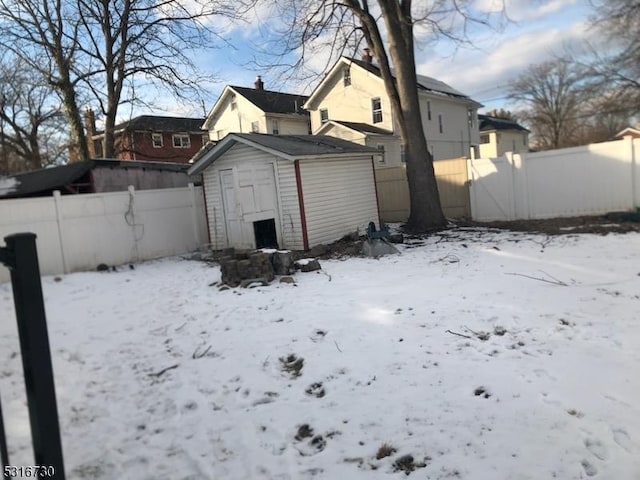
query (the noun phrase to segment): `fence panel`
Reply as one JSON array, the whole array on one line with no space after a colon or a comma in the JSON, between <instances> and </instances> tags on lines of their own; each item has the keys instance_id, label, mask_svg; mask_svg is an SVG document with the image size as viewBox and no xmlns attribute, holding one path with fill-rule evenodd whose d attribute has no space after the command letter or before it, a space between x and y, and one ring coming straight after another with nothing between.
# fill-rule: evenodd
<instances>
[{"instance_id":1,"label":"fence panel","mask_svg":"<svg viewBox=\"0 0 640 480\"><path fill-rule=\"evenodd\" d=\"M445 217L454 218L470 217L471 212L468 186L467 163L466 158L446 160L439 160L434 162L434 167L441 203ZM376 178L381 220L385 222L407 222L410 210L410 199L405 165L376 168Z\"/></svg>"},{"instance_id":2,"label":"fence panel","mask_svg":"<svg viewBox=\"0 0 640 480\"><path fill-rule=\"evenodd\" d=\"M640 141L627 139L572 148L516 155L490 159L470 159L472 219L481 221L548 218L603 214L608 212L628 210L640 206L639 184L640 178L637 166L637 154L640 150Z\"/></svg>"},{"instance_id":3,"label":"fence panel","mask_svg":"<svg viewBox=\"0 0 640 480\"><path fill-rule=\"evenodd\" d=\"M0 200L0 235L29 231L37 233L41 273L51 274L94 269L99 264L116 265L194 251L207 242L207 235L202 187L134 191L93 194L60 196L32 199ZM0 283L9 280L6 272L0 271Z\"/></svg>"}]
</instances>

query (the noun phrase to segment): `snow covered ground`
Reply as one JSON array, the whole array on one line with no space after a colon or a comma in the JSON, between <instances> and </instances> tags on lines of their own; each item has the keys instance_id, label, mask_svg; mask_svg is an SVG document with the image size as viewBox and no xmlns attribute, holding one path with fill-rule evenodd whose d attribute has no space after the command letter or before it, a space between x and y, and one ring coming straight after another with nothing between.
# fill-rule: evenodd
<instances>
[{"instance_id":1,"label":"snow covered ground","mask_svg":"<svg viewBox=\"0 0 640 480\"><path fill-rule=\"evenodd\" d=\"M324 260L322 272L296 274L297 285L275 283L266 287L221 291L209 285L219 279L219 269L205 263L174 258L142 264L116 272L80 273L43 279L68 479L373 479L377 478L468 479L640 479L640 234L540 236L484 230L454 230L447 236L403 246L401 255L375 259ZM0 285L0 385L12 465L33 464L10 284Z\"/></svg>"}]
</instances>

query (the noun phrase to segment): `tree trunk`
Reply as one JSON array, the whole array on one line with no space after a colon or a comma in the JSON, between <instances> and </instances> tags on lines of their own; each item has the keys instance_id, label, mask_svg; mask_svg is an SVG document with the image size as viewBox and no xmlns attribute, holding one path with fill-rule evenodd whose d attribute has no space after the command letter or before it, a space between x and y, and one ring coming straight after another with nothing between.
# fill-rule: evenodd
<instances>
[{"instance_id":1,"label":"tree trunk","mask_svg":"<svg viewBox=\"0 0 640 480\"><path fill-rule=\"evenodd\" d=\"M442 228L447 223L442 211L433 165L433 158L428 149L421 113L417 86L411 5L410 1L400 2L379 0L380 5L388 32L389 55L395 70L395 83L393 78L385 79L385 83L394 82L397 96L395 101L391 101L404 146L410 197L410 214L407 226L410 230L422 232ZM390 86L386 84L388 92Z\"/></svg>"}]
</instances>

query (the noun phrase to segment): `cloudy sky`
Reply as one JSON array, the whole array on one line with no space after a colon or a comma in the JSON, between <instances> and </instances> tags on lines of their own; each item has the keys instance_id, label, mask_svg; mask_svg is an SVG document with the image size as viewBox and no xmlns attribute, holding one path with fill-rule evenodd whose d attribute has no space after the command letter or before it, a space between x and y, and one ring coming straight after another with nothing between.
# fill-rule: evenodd
<instances>
[{"instance_id":1,"label":"cloudy sky","mask_svg":"<svg viewBox=\"0 0 640 480\"><path fill-rule=\"evenodd\" d=\"M567 45L582 42L590 35L588 20L590 13L589 0L506 0L506 17L499 28L471 27L468 32L469 44L455 46L445 40L436 44L427 41L420 28L416 29L416 56L418 73L434 77L447 83L485 105L485 109L510 107L505 95L509 83L529 66L543 61L562 51ZM282 20L274 17L268 7L262 7L252 12L245 23L228 24L221 20L213 26L229 40L228 45L202 55L196 60L201 68L215 73L220 81L210 86L210 97L205 100L205 109L209 109L226 84L252 86L257 74L262 75L266 89L309 94L319 79L296 81L283 79L283 71L269 71L258 68L252 62L256 49L264 48L270 35ZM163 104L168 114L200 116L203 110L173 104L167 99ZM475 0L475 7L484 12L494 11L501 0ZM322 71L326 63L326 58L321 52L311 65ZM421 6L418 0L413 4Z\"/></svg>"}]
</instances>

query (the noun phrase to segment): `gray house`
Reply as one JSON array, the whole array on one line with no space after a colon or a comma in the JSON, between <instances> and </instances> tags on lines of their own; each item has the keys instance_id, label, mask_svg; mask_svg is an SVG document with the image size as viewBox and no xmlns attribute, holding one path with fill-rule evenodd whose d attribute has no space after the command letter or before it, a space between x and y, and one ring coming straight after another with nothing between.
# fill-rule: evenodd
<instances>
[{"instance_id":1,"label":"gray house","mask_svg":"<svg viewBox=\"0 0 640 480\"><path fill-rule=\"evenodd\" d=\"M335 241L354 231L363 233L370 221L379 222L379 216L373 162L379 152L375 149L332 137L301 135L268 135L253 133L231 133L214 146L206 146L194 157L190 175L202 174L211 245L215 249L233 247L245 249L275 247L296 250L306 250L316 245Z\"/></svg>"}]
</instances>

